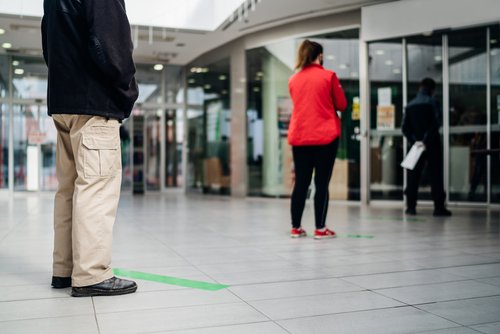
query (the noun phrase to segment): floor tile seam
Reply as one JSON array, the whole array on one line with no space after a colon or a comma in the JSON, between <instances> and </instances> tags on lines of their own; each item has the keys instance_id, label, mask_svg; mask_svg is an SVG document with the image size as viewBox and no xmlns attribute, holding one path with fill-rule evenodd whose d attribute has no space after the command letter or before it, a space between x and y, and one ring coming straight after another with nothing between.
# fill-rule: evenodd
<instances>
[{"instance_id":1,"label":"floor tile seam","mask_svg":"<svg viewBox=\"0 0 500 334\"><path fill-rule=\"evenodd\" d=\"M315 318L327 316L332 316L358 313L376 311L383 310L387 310L400 308L411 307L411 305L398 305L400 306L387 307L375 308L363 309L351 311L336 312L332 313L319 314L304 316L296 316L291 318L287 318L277 319L273 321L280 323L279 322L301 319Z\"/></svg>"},{"instance_id":2,"label":"floor tile seam","mask_svg":"<svg viewBox=\"0 0 500 334\"><path fill-rule=\"evenodd\" d=\"M327 296L336 296L357 293L363 293L370 292L375 293L381 297L383 297L386 299L392 299L398 302L407 305L411 305L406 303L405 303L384 295L381 295L372 290L368 289L364 289L360 290L352 291L341 292L337 292L318 294L291 296L289 296L281 298L268 298L256 300L250 300L247 302L251 302L276 301L288 300L297 299L310 297Z\"/></svg>"},{"instance_id":3,"label":"floor tile seam","mask_svg":"<svg viewBox=\"0 0 500 334\"><path fill-rule=\"evenodd\" d=\"M71 295L69 294L66 296L59 296L61 297L55 296L51 297L33 298L25 299L5 300L0 300L0 305L3 303L25 302L39 301L44 300L50 300L54 299L58 300L67 299L72 299Z\"/></svg>"},{"instance_id":4,"label":"floor tile seam","mask_svg":"<svg viewBox=\"0 0 500 334\"><path fill-rule=\"evenodd\" d=\"M152 334L165 333L176 332L180 330L186 331L187 330L209 329L215 328L219 328L237 326L246 325L259 324L270 323L274 323L274 321L270 320L268 321L259 321L247 322L232 324L217 325L213 325L201 327L193 327L178 329L165 330L148 332L139 332L142 334Z\"/></svg>"},{"instance_id":5,"label":"floor tile seam","mask_svg":"<svg viewBox=\"0 0 500 334\"><path fill-rule=\"evenodd\" d=\"M423 265L417 262L416 264L422 266L426 269L447 269L451 268L470 267L483 265L500 264L500 260L499 260L495 258L491 258L497 260L493 262L486 262L470 264L466 264L447 266L443 266L431 267Z\"/></svg>"},{"instance_id":6,"label":"floor tile seam","mask_svg":"<svg viewBox=\"0 0 500 334\"><path fill-rule=\"evenodd\" d=\"M437 282L426 283L397 286L392 287L374 288L364 288L374 291L379 291L395 289L406 288L414 287L418 287L422 286L423 287L433 285L442 285L450 283L468 282L468 281L472 282L481 283L482 282L477 282L476 280L464 277L464 278L457 279L453 280ZM500 287L496 286L499 288L500 290Z\"/></svg>"},{"instance_id":7,"label":"floor tile seam","mask_svg":"<svg viewBox=\"0 0 500 334\"><path fill-rule=\"evenodd\" d=\"M480 333L482 333L478 331L469 327L470 325L461 324L457 322L456 321L432 312L424 309L419 308L418 305L413 305L415 306L410 306L418 310L431 315L442 319L456 324L460 327L464 327L472 330L476 332ZM423 333L425 333L424 331Z\"/></svg>"},{"instance_id":8,"label":"floor tile seam","mask_svg":"<svg viewBox=\"0 0 500 334\"><path fill-rule=\"evenodd\" d=\"M492 324L500 324L500 317L499 320L495 321L488 322L484 323L475 324L463 325L468 327L475 326L489 325Z\"/></svg>"},{"instance_id":9,"label":"floor tile seam","mask_svg":"<svg viewBox=\"0 0 500 334\"><path fill-rule=\"evenodd\" d=\"M439 282L430 283L414 284L398 286L390 287L377 288L373 288L365 287L353 282L345 280L345 276L338 279L340 279L346 282L347 283L354 285L361 288L365 290L373 291L373 292L382 290L391 289L404 288L409 287L426 286L436 284L442 284L460 282L470 281L474 281L476 280L465 278L459 277L460 279L453 280L449 281ZM357 277L355 276L350 276L353 277ZM482 282L477 282L480 283Z\"/></svg>"},{"instance_id":10,"label":"floor tile seam","mask_svg":"<svg viewBox=\"0 0 500 334\"><path fill-rule=\"evenodd\" d=\"M419 306L436 304L443 303L457 302L468 301L479 299L491 298L496 297L500 297L500 293L498 294L483 296L478 296L467 298L462 298L446 300L433 301L429 302L419 303L413 303L407 305L414 306Z\"/></svg>"},{"instance_id":11,"label":"floor tile seam","mask_svg":"<svg viewBox=\"0 0 500 334\"><path fill-rule=\"evenodd\" d=\"M10 319L6 320L1 320L0 318L0 324L10 322L26 321L33 320L53 319L64 318L80 317L87 316L92 316L95 314L92 312L88 312L86 313L80 313L72 314L66 315L68 314L57 316L43 316L23 318Z\"/></svg>"},{"instance_id":12,"label":"floor tile seam","mask_svg":"<svg viewBox=\"0 0 500 334\"><path fill-rule=\"evenodd\" d=\"M153 308L155 307L144 308L124 309L117 311L108 311L102 312L96 311L96 316L103 315L116 314L121 313L136 312L149 311L162 310L177 309L197 307L211 306L230 305L238 305L242 303L234 301L232 302L210 303L191 304L187 305L170 306L164 307L159 307Z\"/></svg>"},{"instance_id":13,"label":"floor tile seam","mask_svg":"<svg viewBox=\"0 0 500 334\"><path fill-rule=\"evenodd\" d=\"M98 333L98 334L102 333L101 332L99 324L97 317L97 313L96 310L94 297L91 297L93 310L94 312L93 317L95 321L97 327Z\"/></svg>"},{"instance_id":14,"label":"floor tile seam","mask_svg":"<svg viewBox=\"0 0 500 334\"><path fill-rule=\"evenodd\" d=\"M334 277L330 277L326 278L312 278L302 279L282 281L264 282L249 283L239 284L234 284L230 285L230 288L237 287L242 287L258 285L276 284L281 283L288 283L309 282L317 281L332 280L341 280L340 278ZM344 283L355 286L357 285L344 281Z\"/></svg>"},{"instance_id":15,"label":"floor tile seam","mask_svg":"<svg viewBox=\"0 0 500 334\"><path fill-rule=\"evenodd\" d=\"M500 276L493 276L491 277L477 278L471 279L473 280L483 284L492 285L492 286L500 288L500 286L489 282L480 281L482 280L496 278L494 279L499 279L500 282Z\"/></svg>"},{"instance_id":16,"label":"floor tile seam","mask_svg":"<svg viewBox=\"0 0 500 334\"><path fill-rule=\"evenodd\" d=\"M429 270L424 268L420 268L418 269L412 269L404 270L392 271L380 272L374 273L354 274L355 275L351 274L347 275L335 276L332 278L337 278L342 279L348 277L355 277L371 275L389 274L402 273L409 272L413 272L425 270Z\"/></svg>"},{"instance_id":17,"label":"floor tile seam","mask_svg":"<svg viewBox=\"0 0 500 334\"><path fill-rule=\"evenodd\" d=\"M232 291L229 290L229 292L239 299L249 307L256 311L256 312L260 314L271 321L284 330L288 333L291 333L287 330L280 324L271 318L263 312L258 309L247 301L242 298Z\"/></svg>"}]
</instances>

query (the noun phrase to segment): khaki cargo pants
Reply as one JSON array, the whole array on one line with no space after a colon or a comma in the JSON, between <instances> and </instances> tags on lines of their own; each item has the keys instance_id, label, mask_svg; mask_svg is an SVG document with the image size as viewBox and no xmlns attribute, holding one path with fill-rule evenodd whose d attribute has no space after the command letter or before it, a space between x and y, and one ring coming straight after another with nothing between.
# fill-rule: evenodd
<instances>
[{"instance_id":1,"label":"khaki cargo pants","mask_svg":"<svg viewBox=\"0 0 500 334\"><path fill-rule=\"evenodd\" d=\"M112 232L119 200L121 181L121 154L119 132L119 122L115 120L108 120L102 117L82 115L52 115L58 133L56 153L56 172L59 185L55 198L54 219L54 232L53 275L60 277L72 277L72 285L78 287L96 284L113 277L111 265Z\"/></svg>"}]
</instances>

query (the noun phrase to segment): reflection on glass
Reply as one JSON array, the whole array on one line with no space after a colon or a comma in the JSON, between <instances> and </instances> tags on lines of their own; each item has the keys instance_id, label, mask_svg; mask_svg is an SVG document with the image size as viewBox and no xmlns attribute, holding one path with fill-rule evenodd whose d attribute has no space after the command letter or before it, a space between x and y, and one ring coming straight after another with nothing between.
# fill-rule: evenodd
<instances>
[{"instance_id":1,"label":"reflection on glass","mask_svg":"<svg viewBox=\"0 0 500 334\"><path fill-rule=\"evenodd\" d=\"M490 156L491 183L491 202L496 203L500 203L500 153L498 150L500 150L500 27L497 25L490 28L490 41L491 79L491 149L497 151Z\"/></svg>"},{"instance_id":2,"label":"reflection on glass","mask_svg":"<svg viewBox=\"0 0 500 334\"><path fill-rule=\"evenodd\" d=\"M450 201L462 201L485 202L487 198L486 192L487 172L487 156L479 151L487 149L486 83L486 28L480 28L454 32L449 35L450 112L450 177L449 181Z\"/></svg>"},{"instance_id":3,"label":"reflection on glass","mask_svg":"<svg viewBox=\"0 0 500 334\"><path fill-rule=\"evenodd\" d=\"M230 132L230 119L231 115L229 110L230 100L229 88L230 76L229 59L225 59L218 62L204 66L194 66L189 69L188 84L188 101L189 105L188 114L188 143L189 147L188 160L188 188L208 192L229 194L230 190Z\"/></svg>"},{"instance_id":4,"label":"reflection on glass","mask_svg":"<svg viewBox=\"0 0 500 334\"><path fill-rule=\"evenodd\" d=\"M430 36L420 36L410 37L406 39L407 42L408 90L407 102L411 101L417 94L419 90L420 82L425 78L432 78L436 83L435 99L442 105L442 36L435 34ZM418 200L432 200L430 185L431 181L430 170L425 166L420 181L420 185L418 195Z\"/></svg>"},{"instance_id":5,"label":"reflection on glass","mask_svg":"<svg viewBox=\"0 0 500 334\"><path fill-rule=\"evenodd\" d=\"M137 69L136 74L136 78L139 88L139 96L136 102L137 104L152 103L162 103L162 93L161 89L162 85L161 81L162 79L162 71L155 70L154 66L149 64L139 64L135 66Z\"/></svg>"},{"instance_id":6,"label":"reflection on glass","mask_svg":"<svg viewBox=\"0 0 500 334\"><path fill-rule=\"evenodd\" d=\"M145 160L146 190L151 190L155 191L160 190L161 186L160 179L160 147L161 139L160 135L161 119L161 110L157 111L146 111L145 114Z\"/></svg>"},{"instance_id":7,"label":"reflection on glass","mask_svg":"<svg viewBox=\"0 0 500 334\"><path fill-rule=\"evenodd\" d=\"M371 96L370 101L371 134L370 143L371 174L370 189L372 199L403 199L403 169L399 166L403 156L403 143L402 134L400 129L403 111L402 80L402 44L400 39L383 42L369 43L369 69Z\"/></svg>"},{"instance_id":8,"label":"reflection on glass","mask_svg":"<svg viewBox=\"0 0 500 334\"><path fill-rule=\"evenodd\" d=\"M122 191L127 191L132 189L132 181L131 150L132 122L130 118L124 120L121 125L119 130L121 147L122 173Z\"/></svg>"},{"instance_id":9,"label":"reflection on glass","mask_svg":"<svg viewBox=\"0 0 500 334\"><path fill-rule=\"evenodd\" d=\"M8 188L8 140L9 132L8 134L9 124L9 112L7 104L0 103L0 189L4 188Z\"/></svg>"},{"instance_id":10,"label":"reflection on glass","mask_svg":"<svg viewBox=\"0 0 500 334\"><path fill-rule=\"evenodd\" d=\"M291 150L287 140L288 122L293 108L288 89L288 80L294 72L297 48L304 39L291 39L247 51L247 76L248 80L247 91L247 109L249 190L249 195L268 196L290 196L293 184L293 171ZM330 195L332 199L359 199L360 191L359 162L360 158L359 107L359 31L355 29L309 37L313 40L322 44L324 48L324 67L336 72L342 84L350 105L342 115L342 133L339 150L331 183Z\"/></svg>"},{"instance_id":11,"label":"reflection on glass","mask_svg":"<svg viewBox=\"0 0 500 334\"><path fill-rule=\"evenodd\" d=\"M182 147L184 128L182 113L181 109L177 110L174 109L166 111L166 166L166 174L165 187L177 187L182 186Z\"/></svg>"}]
</instances>

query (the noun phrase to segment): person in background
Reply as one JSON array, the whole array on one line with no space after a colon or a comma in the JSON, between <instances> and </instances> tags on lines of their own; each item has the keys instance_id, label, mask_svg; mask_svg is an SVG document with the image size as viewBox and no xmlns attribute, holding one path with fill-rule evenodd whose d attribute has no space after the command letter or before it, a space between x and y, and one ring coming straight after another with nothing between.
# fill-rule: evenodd
<instances>
[{"instance_id":1,"label":"person in background","mask_svg":"<svg viewBox=\"0 0 500 334\"><path fill-rule=\"evenodd\" d=\"M419 91L416 97L407 104L402 123L402 131L409 143L410 147L416 143L424 146L425 150L413 170L408 170L407 177L407 187L405 191L407 208L405 212L408 215L416 215L416 209L418 193L418 189L421 175L426 163L429 164L428 168L431 180L431 191L434 204L434 216L451 216L451 212L445 208L445 194L443 182L443 167L441 143L439 129L442 124L442 111L438 102L433 96L435 91L436 85L435 81L430 78L425 78L421 82Z\"/></svg>"},{"instance_id":2,"label":"person in background","mask_svg":"<svg viewBox=\"0 0 500 334\"><path fill-rule=\"evenodd\" d=\"M326 227L326 220L329 202L329 194L328 189L339 144L339 137L341 133L341 121L336 111L344 111L347 106L347 101L341 85L335 73L323 68L323 47L318 43L306 39L299 47L296 68L297 72L289 79L289 90L293 103L293 108L288 135L288 140L292 148L295 173L295 182L291 202L291 215L292 223L291 238L305 237L308 233L300 226L310 183L314 171L314 179L316 191L314 202L315 219L316 229L314 235L315 239L331 238L335 236L335 232Z\"/></svg>"},{"instance_id":3,"label":"person in background","mask_svg":"<svg viewBox=\"0 0 500 334\"><path fill-rule=\"evenodd\" d=\"M119 128L122 120L128 117L138 96L138 90L135 78L135 65L132 58L133 47L130 28L123 0L44 0L44 15L42 21L42 33L43 55L48 68L48 111L57 127L56 172L59 185L55 196L54 215L54 242L52 287L57 288L72 287L72 296L80 297L134 293L138 287L135 282L114 277L111 265L112 233L120 195L121 177L121 162Z\"/></svg>"}]
</instances>

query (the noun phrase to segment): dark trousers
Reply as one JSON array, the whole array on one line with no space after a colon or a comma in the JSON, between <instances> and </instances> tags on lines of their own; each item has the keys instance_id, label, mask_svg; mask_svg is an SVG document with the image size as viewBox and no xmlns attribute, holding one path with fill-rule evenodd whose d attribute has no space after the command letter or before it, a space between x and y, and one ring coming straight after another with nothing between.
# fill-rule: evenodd
<instances>
[{"instance_id":1,"label":"dark trousers","mask_svg":"<svg viewBox=\"0 0 500 334\"><path fill-rule=\"evenodd\" d=\"M316 191L314 200L316 229L320 229L324 228L328 209L329 195L328 189L339 144L338 139L327 145L309 146L293 146L293 157L295 169L295 183L292 195L291 204L292 225L296 228L300 227L308 191L314 170L315 174L314 179Z\"/></svg>"},{"instance_id":2,"label":"dark trousers","mask_svg":"<svg viewBox=\"0 0 500 334\"><path fill-rule=\"evenodd\" d=\"M405 191L407 203L407 207L412 209L416 208L418 195L418 189L423 169L427 163L428 165L428 170L431 181L431 193L435 208L444 208L444 204L446 196L445 194L443 182L443 168L441 144L438 142L429 146L423 153L414 170L408 170L407 177L407 186Z\"/></svg>"}]
</instances>

